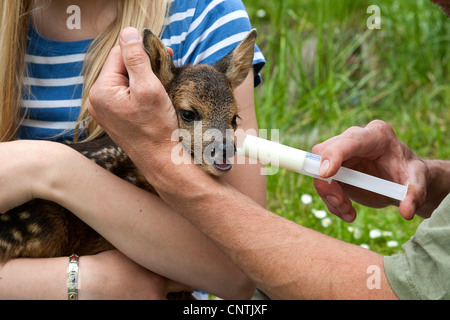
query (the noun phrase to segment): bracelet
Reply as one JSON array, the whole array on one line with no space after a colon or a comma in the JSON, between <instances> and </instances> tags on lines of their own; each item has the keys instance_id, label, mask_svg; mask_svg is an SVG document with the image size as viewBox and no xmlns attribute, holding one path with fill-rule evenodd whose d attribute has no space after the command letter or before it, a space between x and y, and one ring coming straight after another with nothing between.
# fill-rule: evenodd
<instances>
[{"instance_id":1,"label":"bracelet","mask_svg":"<svg viewBox=\"0 0 450 320\"><path fill-rule=\"evenodd\" d=\"M68 293L68 300L77 300L78 298L78 281L79 265L78 267L79 256L75 254L72 254L69 258L68 274L69 274L67 283Z\"/></svg>"}]
</instances>

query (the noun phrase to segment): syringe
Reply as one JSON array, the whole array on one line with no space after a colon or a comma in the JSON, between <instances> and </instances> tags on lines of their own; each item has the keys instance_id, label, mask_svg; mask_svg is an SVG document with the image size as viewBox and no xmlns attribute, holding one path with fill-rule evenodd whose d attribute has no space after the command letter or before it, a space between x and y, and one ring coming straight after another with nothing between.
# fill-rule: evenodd
<instances>
[{"instance_id":1,"label":"syringe","mask_svg":"<svg viewBox=\"0 0 450 320\"><path fill-rule=\"evenodd\" d=\"M237 148L238 153L250 158L258 160L264 164L269 164L323 180L330 182L334 180L338 181L367 190L401 201L405 198L408 188L408 184L406 186L343 167L340 168L337 174L327 179L325 179L319 176L319 169L321 161L321 157L314 154L251 135L246 135L241 148Z\"/></svg>"}]
</instances>

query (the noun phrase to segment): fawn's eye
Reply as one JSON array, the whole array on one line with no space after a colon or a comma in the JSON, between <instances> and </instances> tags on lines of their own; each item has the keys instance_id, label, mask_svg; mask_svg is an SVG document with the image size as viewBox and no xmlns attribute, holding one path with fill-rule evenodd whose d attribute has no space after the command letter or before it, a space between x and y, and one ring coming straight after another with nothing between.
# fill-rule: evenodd
<instances>
[{"instance_id":1,"label":"fawn's eye","mask_svg":"<svg viewBox=\"0 0 450 320\"><path fill-rule=\"evenodd\" d=\"M237 127L237 120L238 118L241 119L238 115L235 115L232 119L231 123L233 127Z\"/></svg>"},{"instance_id":2,"label":"fawn's eye","mask_svg":"<svg viewBox=\"0 0 450 320\"><path fill-rule=\"evenodd\" d=\"M180 113L181 118L185 121L187 122L198 121L199 119L198 115L194 112L189 110L181 110Z\"/></svg>"}]
</instances>

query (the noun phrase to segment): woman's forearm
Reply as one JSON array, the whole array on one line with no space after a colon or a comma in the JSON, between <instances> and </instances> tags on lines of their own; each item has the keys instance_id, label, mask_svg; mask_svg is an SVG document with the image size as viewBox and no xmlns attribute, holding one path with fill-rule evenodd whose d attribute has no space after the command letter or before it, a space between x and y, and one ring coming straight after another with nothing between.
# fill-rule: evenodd
<instances>
[{"instance_id":1,"label":"woman's forearm","mask_svg":"<svg viewBox=\"0 0 450 320\"><path fill-rule=\"evenodd\" d=\"M166 277L225 298L248 298L254 288L249 281L213 243L189 222L179 215L159 198L120 179L71 149L58 146L58 165L43 177L35 192L43 198L59 203L75 214L107 239L117 248L133 260L152 271Z\"/></svg>"},{"instance_id":2,"label":"woman's forearm","mask_svg":"<svg viewBox=\"0 0 450 320\"><path fill-rule=\"evenodd\" d=\"M68 276L67 272L68 262L68 257L60 257L62 258L42 259L18 259L12 260L5 264L0 266L0 299L49 299L53 300L60 299L67 299L67 282Z\"/></svg>"},{"instance_id":3,"label":"woman's forearm","mask_svg":"<svg viewBox=\"0 0 450 320\"><path fill-rule=\"evenodd\" d=\"M168 293L177 292L191 292L191 288L155 274L132 261L116 250L112 250L93 255L79 257L78 264L77 287L79 300L106 299L155 299L159 300L166 299ZM0 299L39 299L64 300L68 299L68 257L59 257L55 258L20 258L11 260L4 264L0 265Z\"/></svg>"},{"instance_id":4,"label":"woman's forearm","mask_svg":"<svg viewBox=\"0 0 450 320\"><path fill-rule=\"evenodd\" d=\"M221 177L224 181L237 189L241 192L249 197L263 207L266 207L266 177L260 173L264 165L251 164L242 156L237 156L235 163L231 171L225 175ZM246 134L258 134L258 127L255 110L254 101L254 73L252 69L247 76L246 80L234 91L235 98L239 109L238 113L240 118L239 128L236 132L236 139L240 144L244 139Z\"/></svg>"}]
</instances>

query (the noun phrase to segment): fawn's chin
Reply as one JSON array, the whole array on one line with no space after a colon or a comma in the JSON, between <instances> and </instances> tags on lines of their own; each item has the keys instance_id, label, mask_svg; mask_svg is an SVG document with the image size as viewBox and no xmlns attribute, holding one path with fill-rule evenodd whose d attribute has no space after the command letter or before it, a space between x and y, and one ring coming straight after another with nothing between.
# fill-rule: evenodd
<instances>
[{"instance_id":1,"label":"fawn's chin","mask_svg":"<svg viewBox=\"0 0 450 320\"><path fill-rule=\"evenodd\" d=\"M219 164L215 162L214 163L213 165L216 170L226 173L224 172L226 172L230 171L232 168L232 164L229 163Z\"/></svg>"},{"instance_id":2,"label":"fawn's chin","mask_svg":"<svg viewBox=\"0 0 450 320\"><path fill-rule=\"evenodd\" d=\"M215 162L211 165L209 165L205 166L206 171L215 176L220 176L227 173L228 172L232 169L232 164L219 164Z\"/></svg>"}]
</instances>

